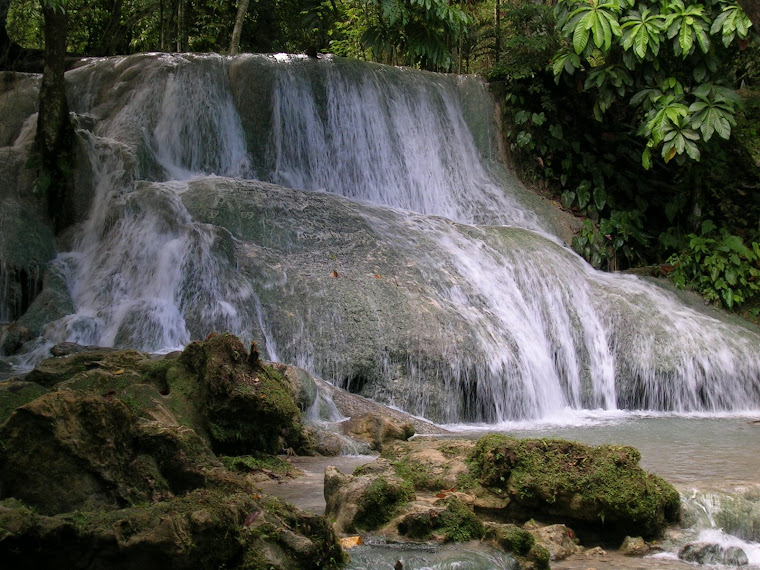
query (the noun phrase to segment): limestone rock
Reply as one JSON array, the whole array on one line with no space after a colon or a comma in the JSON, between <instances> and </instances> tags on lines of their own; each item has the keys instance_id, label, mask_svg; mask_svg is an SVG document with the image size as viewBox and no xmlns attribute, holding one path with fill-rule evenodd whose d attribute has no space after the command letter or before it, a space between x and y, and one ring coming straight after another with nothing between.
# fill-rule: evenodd
<instances>
[{"instance_id":1,"label":"limestone rock","mask_svg":"<svg viewBox=\"0 0 760 570\"><path fill-rule=\"evenodd\" d=\"M513 517L527 519L534 517L565 521L570 524L591 526L598 532L622 539L626 534L641 533L645 536L656 536L662 532L666 525L679 520L680 498L676 490L661 478L647 473L638 466L640 455L634 448L608 445L593 447L561 440L520 440L497 434L491 434L480 439L472 456L482 486L500 491L511 499L506 511Z\"/></svg>"},{"instance_id":2,"label":"limestone rock","mask_svg":"<svg viewBox=\"0 0 760 570\"><path fill-rule=\"evenodd\" d=\"M371 449L379 451L383 449L383 446L394 440L408 440L414 433L414 427L409 423L402 423L390 418L376 414L366 414L352 417L341 425L344 434L366 442L370 445Z\"/></svg>"},{"instance_id":3,"label":"limestone rock","mask_svg":"<svg viewBox=\"0 0 760 570\"><path fill-rule=\"evenodd\" d=\"M359 530L375 530L388 523L398 513L400 508L414 499L415 495L412 485L395 476L388 461L380 459L357 469L353 475L344 475L331 466L326 469L324 491L326 504L325 517L336 519L335 530L341 533L353 533Z\"/></svg>"},{"instance_id":4,"label":"limestone rock","mask_svg":"<svg viewBox=\"0 0 760 570\"><path fill-rule=\"evenodd\" d=\"M640 537L633 537L627 536L624 540L620 547L620 553L629 556L642 556L650 551L649 545Z\"/></svg>"},{"instance_id":5,"label":"limestone rock","mask_svg":"<svg viewBox=\"0 0 760 570\"><path fill-rule=\"evenodd\" d=\"M0 497L17 497L43 513L52 515L80 509L110 509L187 491L202 486L207 472L220 465L205 443L191 430L138 423L138 419L125 403L112 397L94 396L79 392L65 390L46 394L17 409L0 429L0 439L5 443L0 455Z\"/></svg>"},{"instance_id":6,"label":"limestone rock","mask_svg":"<svg viewBox=\"0 0 760 570\"><path fill-rule=\"evenodd\" d=\"M562 523L530 529L529 533L535 538L536 542L546 548L550 555L551 561L562 560L573 554L578 553L581 549L574 539L574 532Z\"/></svg>"}]
</instances>

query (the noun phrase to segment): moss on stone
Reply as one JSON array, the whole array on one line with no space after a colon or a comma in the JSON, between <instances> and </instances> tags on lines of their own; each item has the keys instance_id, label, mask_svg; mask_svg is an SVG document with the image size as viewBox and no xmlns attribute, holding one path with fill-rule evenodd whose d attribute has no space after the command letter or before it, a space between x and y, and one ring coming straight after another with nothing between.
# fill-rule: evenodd
<instances>
[{"instance_id":1,"label":"moss on stone","mask_svg":"<svg viewBox=\"0 0 760 570\"><path fill-rule=\"evenodd\" d=\"M415 499L414 488L410 482L394 480L382 476L377 478L366 488L357 502L358 508L353 521L359 529L372 530L379 528L389 522L399 511L405 505Z\"/></svg>"},{"instance_id":2,"label":"moss on stone","mask_svg":"<svg viewBox=\"0 0 760 570\"><path fill-rule=\"evenodd\" d=\"M6 421L11 414L13 410L27 403L48 392L47 388L35 383L17 380L11 380L4 382L0 382L0 424Z\"/></svg>"},{"instance_id":3,"label":"moss on stone","mask_svg":"<svg viewBox=\"0 0 760 570\"><path fill-rule=\"evenodd\" d=\"M526 556L535 543L535 539L531 533L513 524L500 524L498 525L489 525L484 534L484 540L497 546L506 552L512 553L521 556Z\"/></svg>"},{"instance_id":4,"label":"moss on stone","mask_svg":"<svg viewBox=\"0 0 760 570\"><path fill-rule=\"evenodd\" d=\"M579 521L598 527L600 531L622 537L627 534L636 533L651 537L659 534L668 523L677 521L680 507L680 499L676 490L659 477L647 473L638 466L640 455L636 449L624 446L605 445L593 447L562 440L520 440L500 435L491 434L479 440L470 458L472 470L483 485L506 493L511 500L510 509L513 515L529 513L533 516L558 519L566 522Z\"/></svg>"}]
</instances>

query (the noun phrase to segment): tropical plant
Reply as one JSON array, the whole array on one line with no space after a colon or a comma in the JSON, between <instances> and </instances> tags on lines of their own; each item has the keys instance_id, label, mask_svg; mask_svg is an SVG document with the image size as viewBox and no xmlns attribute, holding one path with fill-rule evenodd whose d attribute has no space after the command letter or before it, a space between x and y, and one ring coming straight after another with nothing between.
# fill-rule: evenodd
<instances>
[{"instance_id":1,"label":"tropical plant","mask_svg":"<svg viewBox=\"0 0 760 570\"><path fill-rule=\"evenodd\" d=\"M740 7L733 0L647 0L637 3L633 0L559 0L555 9L558 25L564 44L553 59L552 68L557 81L577 73L586 77L581 89L594 95L593 114L599 122L614 103L623 102L632 105L638 125L637 133L646 140L641 156L642 164L647 170L653 166L652 152L657 150L666 164L675 158L700 160L702 147L716 132L720 138L729 138L741 100L731 87L721 58L738 40L747 40L751 23Z\"/></svg>"}]
</instances>

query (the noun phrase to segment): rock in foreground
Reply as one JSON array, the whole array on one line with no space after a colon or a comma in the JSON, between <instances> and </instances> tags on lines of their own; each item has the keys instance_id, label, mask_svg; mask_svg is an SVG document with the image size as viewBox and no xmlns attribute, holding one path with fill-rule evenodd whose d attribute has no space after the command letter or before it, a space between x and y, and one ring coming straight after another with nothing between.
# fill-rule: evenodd
<instances>
[{"instance_id":1,"label":"rock in foreground","mask_svg":"<svg viewBox=\"0 0 760 570\"><path fill-rule=\"evenodd\" d=\"M15 409L0 427L0 557L9 568L215 568L329 568L341 565L345 556L326 520L259 493L251 476L225 468L236 464L236 457L217 458L217 454L260 455L287 447L301 449L309 447L292 387L285 378L259 361L254 347L250 352L232 335L217 335L204 342L191 343L183 352L155 360L142 353L109 349L71 351L43 362L23 383L24 391L0 390L0 401L17 403L24 394L31 401ZM243 457L242 463L255 463L251 457Z\"/></svg>"}]
</instances>

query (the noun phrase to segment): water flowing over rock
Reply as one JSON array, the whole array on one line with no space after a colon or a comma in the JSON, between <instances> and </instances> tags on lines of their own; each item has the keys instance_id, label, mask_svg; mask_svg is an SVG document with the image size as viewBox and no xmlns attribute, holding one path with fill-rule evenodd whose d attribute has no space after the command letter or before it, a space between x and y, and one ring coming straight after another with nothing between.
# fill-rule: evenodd
<instances>
[{"instance_id":1,"label":"water flowing over rock","mask_svg":"<svg viewBox=\"0 0 760 570\"><path fill-rule=\"evenodd\" d=\"M561 224L501 166L491 99L476 78L437 75L332 58L317 60L282 56L148 55L86 60L67 75L71 110L78 116L80 154L76 177L80 223L46 272L67 285L59 314L49 307L52 292L31 302L29 313L46 339L151 351L177 349L214 331L229 331L258 344L264 358L294 364L347 389L439 421L499 421L552 416L568 408L638 409L716 412L760 408L760 336L683 306L675 297L635 277L597 273L560 243ZM0 306L9 306L8 295L0 286ZM31 192L21 181L17 193Z\"/></svg>"}]
</instances>

